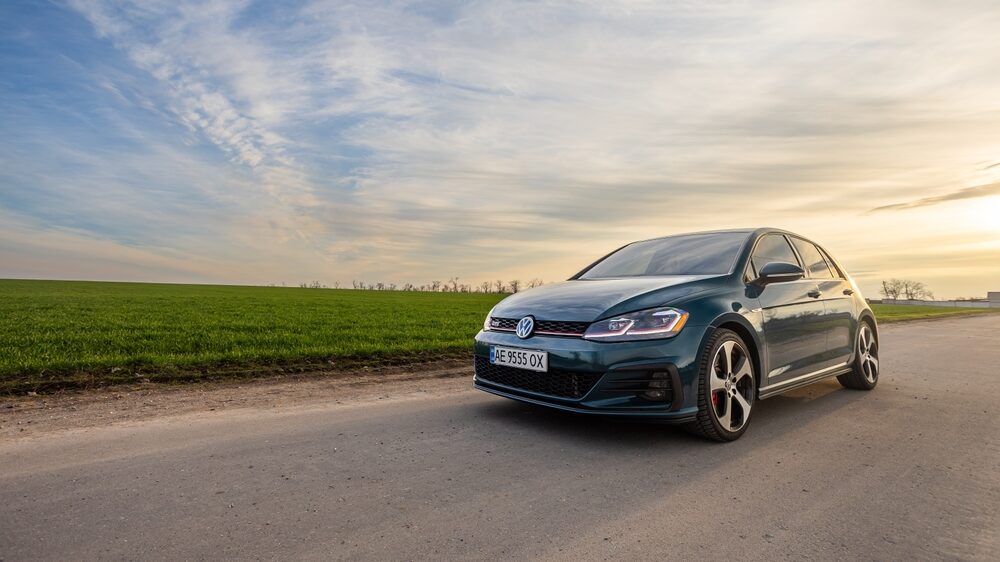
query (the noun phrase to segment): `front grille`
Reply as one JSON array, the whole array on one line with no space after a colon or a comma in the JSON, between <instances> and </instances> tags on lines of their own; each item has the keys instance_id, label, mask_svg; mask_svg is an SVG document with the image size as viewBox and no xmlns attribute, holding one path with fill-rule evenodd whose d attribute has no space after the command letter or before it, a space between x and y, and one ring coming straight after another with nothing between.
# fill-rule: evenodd
<instances>
[{"instance_id":1,"label":"front grille","mask_svg":"<svg viewBox=\"0 0 1000 562\"><path fill-rule=\"evenodd\" d=\"M492 329L507 331L514 331L519 320L518 319L500 318L493 317L490 321L490 325Z\"/></svg>"},{"instance_id":2,"label":"front grille","mask_svg":"<svg viewBox=\"0 0 1000 562\"><path fill-rule=\"evenodd\" d=\"M587 329L590 323L584 322L552 321L540 321L536 323L535 333L567 335L581 336Z\"/></svg>"},{"instance_id":3,"label":"front grille","mask_svg":"<svg viewBox=\"0 0 1000 562\"><path fill-rule=\"evenodd\" d=\"M582 336L591 323L584 322L536 320L534 333L544 335L575 336ZM490 321L490 325L492 329L500 331L515 331L516 326L520 319L504 318L493 317Z\"/></svg>"},{"instance_id":4,"label":"front grille","mask_svg":"<svg viewBox=\"0 0 1000 562\"><path fill-rule=\"evenodd\" d=\"M586 395L603 375L599 373L590 373L552 369L547 372L537 372L511 367L494 365L490 364L488 358L476 356L475 361L476 377L481 380L527 391L565 398L579 399Z\"/></svg>"}]
</instances>

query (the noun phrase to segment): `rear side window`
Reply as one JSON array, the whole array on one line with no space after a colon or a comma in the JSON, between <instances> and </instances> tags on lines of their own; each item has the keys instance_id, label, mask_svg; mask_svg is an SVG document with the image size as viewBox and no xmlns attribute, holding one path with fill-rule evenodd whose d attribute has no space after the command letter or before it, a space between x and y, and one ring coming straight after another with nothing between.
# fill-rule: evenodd
<instances>
[{"instance_id":1,"label":"rear side window","mask_svg":"<svg viewBox=\"0 0 1000 562\"><path fill-rule=\"evenodd\" d=\"M827 262L830 267L831 271L836 278L846 278L846 277L842 270L837 266L835 262L827 251L821 248L819 248Z\"/></svg>"},{"instance_id":2,"label":"rear side window","mask_svg":"<svg viewBox=\"0 0 1000 562\"><path fill-rule=\"evenodd\" d=\"M769 263L776 262L783 262L793 264L798 264L798 261L791 247L783 235L769 234L760 239L755 249L751 260L755 276L758 276L761 269Z\"/></svg>"},{"instance_id":3,"label":"rear side window","mask_svg":"<svg viewBox=\"0 0 1000 562\"><path fill-rule=\"evenodd\" d=\"M810 277L815 278L833 278L834 276L829 265L817 247L813 244L797 238L792 238L793 243L803 260L805 268L808 272Z\"/></svg>"}]
</instances>

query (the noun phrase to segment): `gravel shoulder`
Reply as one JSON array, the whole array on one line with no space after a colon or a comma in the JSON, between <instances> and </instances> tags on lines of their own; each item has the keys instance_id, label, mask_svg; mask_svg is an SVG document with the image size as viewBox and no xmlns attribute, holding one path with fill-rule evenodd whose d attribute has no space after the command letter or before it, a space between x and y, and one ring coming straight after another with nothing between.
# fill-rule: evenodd
<instances>
[{"instance_id":1,"label":"gravel shoulder","mask_svg":"<svg viewBox=\"0 0 1000 562\"><path fill-rule=\"evenodd\" d=\"M377 402L414 396L423 396L468 390L472 374L471 359L451 359L423 364L360 369L353 371L339 370L250 380L168 384L147 383L88 390L69 390L37 395L13 395L0 398L0 442L36 438L55 432L115 425L132 425L155 419L196 415L219 417L231 412L252 410L271 411L362 402Z\"/></svg>"}]
</instances>

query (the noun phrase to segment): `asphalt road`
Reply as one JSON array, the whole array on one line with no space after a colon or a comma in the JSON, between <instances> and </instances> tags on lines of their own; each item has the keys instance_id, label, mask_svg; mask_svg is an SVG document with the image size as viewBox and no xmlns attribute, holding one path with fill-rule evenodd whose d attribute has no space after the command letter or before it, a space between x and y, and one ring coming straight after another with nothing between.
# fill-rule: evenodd
<instances>
[{"instance_id":1,"label":"asphalt road","mask_svg":"<svg viewBox=\"0 0 1000 562\"><path fill-rule=\"evenodd\" d=\"M843 390L834 380L759 403L750 431L738 442L721 445L702 441L670 427L610 422L549 412L470 391L278 412L246 411L217 416L164 419L128 426L64 433L0 444L0 557L4 559L437 559L662 559L689 560L856 559L999 560L1000 552L1000 315L884 327L881 381L874 393Z\"/></svg>"}]
</instances>

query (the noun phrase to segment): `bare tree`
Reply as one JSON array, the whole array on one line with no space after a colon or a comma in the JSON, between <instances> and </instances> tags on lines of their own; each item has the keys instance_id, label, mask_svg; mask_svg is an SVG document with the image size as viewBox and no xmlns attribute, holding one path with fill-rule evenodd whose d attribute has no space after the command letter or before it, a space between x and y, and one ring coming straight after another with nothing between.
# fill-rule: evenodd
<instances>
[{"instance_id":1,"label":"bare tree","mask_svg":"<svg viewBox=\"0 0 1000 562\"><path fill-rule=\"evenodd\" d=\"M508 281L508 285L510 288L512 293L517 293L519 290L522 284L520 280L514 280Z\"/></svg>"},{"instance_id":2,"label":"bare tree","mask_svg":"<svg viewBox=\"0 0 1000 562\"><path fill-rule=\"evenodd\" d=\"M925 286L922 282L906 280L904 280L902 290L904 295L907 300L933 300L933 295Z\"/></svg>"},{"instance_id":3,"label":"bare tree","mask_svg":"<svg viewBox=\"0 0 1000 562\"><path fill-rule=\"evenodd\" d=\"M528 283L528 288L535 288L540 286L544 284L543 280L539 278L532 278Z\"/></svg>"},{"instance_id":4,"label":"bare tree","mask_svg":"<svg viewBox=\"0 0 1000 562\"><path fill-rule=\"evenodd\" d=\"M888 299L895 300L905 299L906 300L931 300L934 298L932 292L928 290L922 282L910 280L894 279L887 281L882 280L882 287L880 291L883 296Z\"/></svg>"},{"instance_id":5,"label":"bare tree","mask_svg":"<svg viewBox=\"0 0 1000 562\"><path fill-rule=\"evenodd\" d=\"M440 288L442 284L440 280L435 280L430 283L430 290L434 292L437 292Z\"/></svg>"},{"instance_id":6,"label":"bare tree","mask_svg":"<svg viewBox=\"0 0 1000 562\"><path fill-rule=\"evenodd\" d=\"M496 280L495 282L494 280L494 286L495 292L500 293L506 292L505 291L505 287L504 282L500 280Z\"/></svg>"},{"instance_id":7,"label":"bare tree","mask_svg":"<svg viewBox=\"0 0 1000 562\"><path fill-rule=\"evenodd\" d=\"M492 285L490 281L483 281L480 285L479 287L482 293L489 293Z\"/></svg>"},{"instance_id":8,"label":"bare tree","mask_svg":"<svg viewBox=\"0 0 1000 562\"><path fill-rule=\"evenodd\" d=\"M340 281L334 281L332 287L332 288L337 289L339 289L341 285Z\"/></svg>"},{"instance_id":9,"label":"bare tree","mask_svg":"<svg viewBox=\"0 0 1000 562\"><path fill-rule=\"evenodd\" d=\"M904 281L897 279L892 279L888 281L883 280L882 283L881 294L887 299L898 300L902 292L903 285Z\"/></svg>"}]
</instances>

